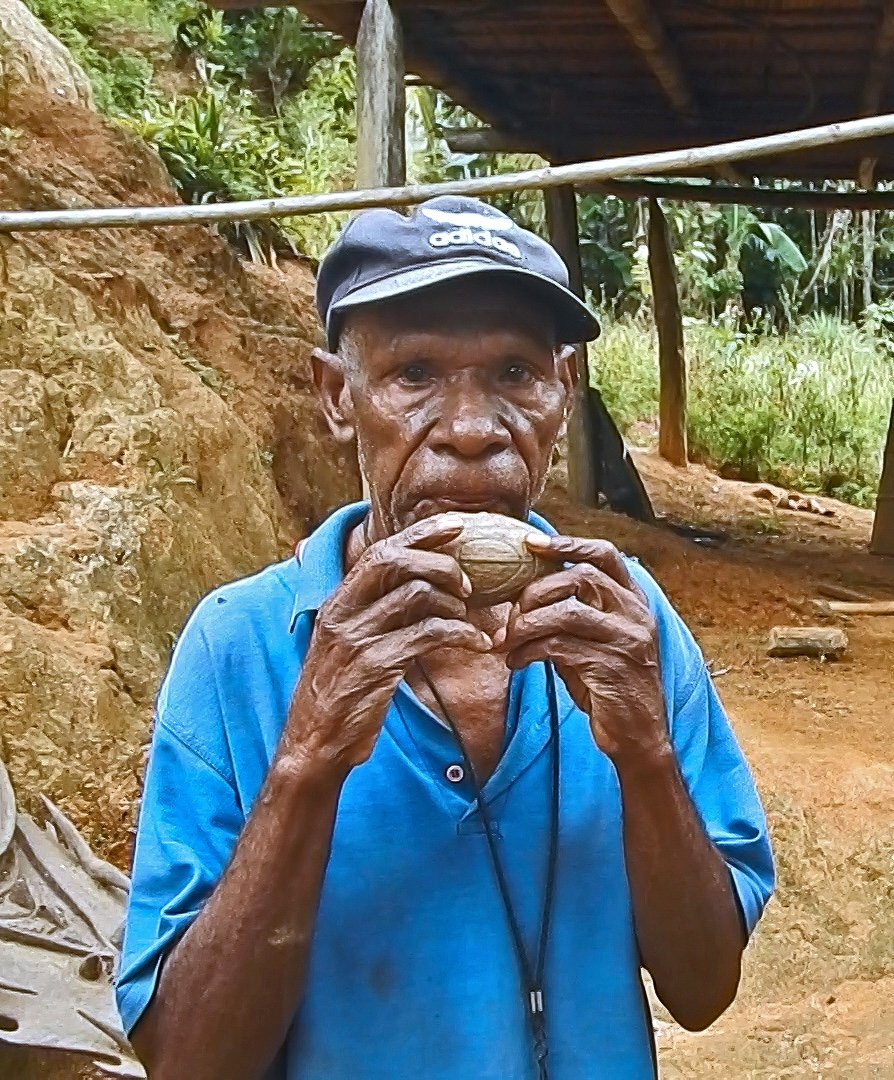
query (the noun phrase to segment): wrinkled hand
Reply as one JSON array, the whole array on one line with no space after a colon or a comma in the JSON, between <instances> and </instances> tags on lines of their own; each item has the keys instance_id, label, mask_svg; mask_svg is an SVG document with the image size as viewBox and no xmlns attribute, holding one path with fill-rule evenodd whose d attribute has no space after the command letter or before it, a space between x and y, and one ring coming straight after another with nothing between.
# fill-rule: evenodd
<instances>
[{"instance_id":1,"label":"wrinkled hand","mask_svg":"<svg viewBox=\"0 0 894 1080\"><path fill-rule=\"evenodd\" d=\"M505 633L496 637L506 647L508 667L520 668L539 660L552 660L578 707L589 717L593 736L600 749L618 765L642 761L645 755L666 752L669 742L658 659L657 629L645 596L633 580L614 545L604 541L532 534L528 541L532 552L573 564L526 587L511 611Z\"/></svg>"},{"instance_id":2,"label":"wrinkled hand","mask_svg":"<svg viewBox=\"0 0 894 1080\"><path fill-rule=\"evenodd\" d=\"M370 546L318 613L305 662L291 704L286 734L292 748L345 770L366 760L371 754L396 688L411 661L443 646L485 652L492 647L491 639L466 621L466 599L472 591L469 580L453 557L432 550L457 537L463 528L462 520L448 513L421 520L400 533Z\"/></svg>"}]
</instances>

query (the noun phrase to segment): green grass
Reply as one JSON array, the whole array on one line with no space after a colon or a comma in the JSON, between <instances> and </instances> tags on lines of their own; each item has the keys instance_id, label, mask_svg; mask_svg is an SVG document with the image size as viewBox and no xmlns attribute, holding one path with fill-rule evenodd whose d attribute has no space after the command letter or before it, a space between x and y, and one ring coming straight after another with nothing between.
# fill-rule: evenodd
<instances>
[{"instance_id":1,"label":"green grass","mask_svg":"<svg viewBox=\"0 0 894 1080\"><path fill-rule=\"evenodd\" d=\"M751 333L688 318L685 337L689 376L688 433L692 458L744 479L761 480L834 496L862 506L872 506L876 497L881 458L894 389L894 346L883 334L823 315L807 317L786 333ZM655 334L647 318L642 316L606 322L603 336L591 352L591 370L610 410L623 431L656 421L658 389Z\"/></svg>"}]
</instances>

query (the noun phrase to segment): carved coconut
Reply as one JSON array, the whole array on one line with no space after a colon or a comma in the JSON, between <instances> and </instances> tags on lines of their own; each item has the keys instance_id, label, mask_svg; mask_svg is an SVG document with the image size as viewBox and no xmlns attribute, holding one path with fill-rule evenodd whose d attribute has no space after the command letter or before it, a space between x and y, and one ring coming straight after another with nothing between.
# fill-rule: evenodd
<instances>
[{"instance_id":1,"label":"carved coconut","mask_svg":"<svg viewBox=\"0 0 894 1080\"><path fill-rule=\"evenodd\" d=\"M469 603L474 606L489 606L508 601L513 601L528 584L556 569L558 564L534 554L525 543L525 537L536 530L533 526L514 518L487 512L455 514L464 522L463 533L439 549L454 557L468 576L473 590Z\"/></svg>"}]
</instances>

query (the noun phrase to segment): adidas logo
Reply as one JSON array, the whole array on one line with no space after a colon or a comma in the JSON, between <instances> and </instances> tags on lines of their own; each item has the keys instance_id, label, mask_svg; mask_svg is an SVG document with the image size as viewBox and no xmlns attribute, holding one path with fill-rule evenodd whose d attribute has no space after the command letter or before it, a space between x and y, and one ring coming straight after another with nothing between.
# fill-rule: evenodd
<instances>
[{"instance_id":1,"label":"adidas logo","mask_svg":"<svg viewBox=\"0 0 894 1080\"><path fill-rule=\"evenodd\" d=\"M496 235L489 229L474 229L463 226L452 230L432 233L429 237L430 246L441 249L452 246L463 246L474 245L489 248L517 259L522 259L521 251L515 243L502 236Z\"/></svg>"}]
</instances>

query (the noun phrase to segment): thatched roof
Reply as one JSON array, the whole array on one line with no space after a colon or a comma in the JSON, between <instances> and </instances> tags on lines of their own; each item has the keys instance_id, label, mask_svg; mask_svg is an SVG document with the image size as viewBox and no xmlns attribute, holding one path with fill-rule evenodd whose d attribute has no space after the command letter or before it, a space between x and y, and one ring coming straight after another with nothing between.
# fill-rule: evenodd
<instances>
[{"instance_id":1,"label":"thatched roof","mask_svg":"<svg viewBox=\"0 0 894 1080\"><path fill-rule=\"evenodd\" d=\"M880 0L590 0L393 0L404 30L407 69L446 91L522 148L535 150L556 162L700 144L859 117L894 108L894 78L888 78L894 51L894 4ZM894 142L878 145L854 144L767 163L765 173L805 178L856 177L859 161L870 151L880 159L876 177L894 177ZM309 0L298 5L312 18L353 42L363 4L350 0ZM243 6L252 0L217 0L219 6Z\"/></svg>"}]
</instances>

